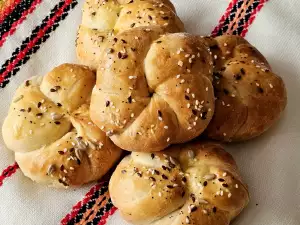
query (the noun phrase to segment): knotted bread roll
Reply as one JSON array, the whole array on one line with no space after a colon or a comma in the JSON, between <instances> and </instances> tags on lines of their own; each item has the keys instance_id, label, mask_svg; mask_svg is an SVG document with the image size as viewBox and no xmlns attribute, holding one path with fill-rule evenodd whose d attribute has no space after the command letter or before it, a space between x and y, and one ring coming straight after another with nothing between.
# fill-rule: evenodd
<instances>
[{"instance_id":1,"label":"knotted bread roll","mask_svg":"<svg viewBox=\"0 0 300 225\"><path fill-rule=\"evenodd\" d=\"M182 33L164 35L164 30L157 26L149 28L142 27L124 31L108 42L106 46L110 51L101 54L101 62L97 74L97 82L92 94L90 115L95 124L107 133L113 142L121 148L131 151L143 151L148 152L159 151L174 143L183 143L196 137L202 133L212 118L214 111L214 97L212 83L212 59L207 46L203 43L203 39L198 36Z\"/></svg>"},{"instance_id":2,"label":"knotted bread roll","mask_svg":"<svg viewBox=\"0 0 300 225\"><path fill-rule=\"evenodd\" d=\"M220 144L206 143L198 142L180 145L174 145L165 151L156 153L133 153L122 160L113 174L109 186L111 197L114 204L120 211L123 218L129 222L139 225L180 225L184 224L203 225L229 225L232 220L238 215L249 202L249 197L247 187L242 181L235 162L231 155L224 151Z\"/></svg>"},{"instance_id":3,"label":"knotted bread roll","mask_svg":"<svg viewBox=\"0 0 300 225\"><path fill-rule=\"evenodd\" d=\"M95 74L84 67L70 64L64 64L52 70L52 71L43 77L33 77L22 84L17 90L2 128L3 138L8 148L14 151L16 160L21 169L26 176L37 182L55 186L77 186L101 178L112 166L120 158L121 150L110 141L103 132L92 123L89 116L89 104L91 92L95 82Z\"/></svg>"},{"instance_id":4,"label":"knotted bread roll","mask_svg":"<svg viewBox=\"0 0 300 225\"><path fill-rule=\"evenodd\" d=\"M216 107L214 116L207 130L207 135L211 138L223 141L238 141L247 140L260 135L268 129L278 120L285 108L287 103L287 98L285 86L283 81L280 77L273 73L268 63L262 54L242 37L226 35L215 38L205 38L212 52L215 66L214 71L214 85L216 100Z\"/></svg>"},{"instance_id":5,"label":"knotted bread roll","mask_svg":"<svg viewBox=\"0 0 300 225\"><path fill-rule=\"evenodd\" d=\"M84 4L82 23L78 31L77 46L77 54L80 61L84 64L89 66L93 69L97 69L99 63L101 59L100 54L105 50L104 47L106 42L120 32L136 27L147 26L159 26L166 32L174 33L175 32L179 32L184 30L184 26L176 14L175 8L169 0L86 0Z\"/></svg>"}]
</instances>

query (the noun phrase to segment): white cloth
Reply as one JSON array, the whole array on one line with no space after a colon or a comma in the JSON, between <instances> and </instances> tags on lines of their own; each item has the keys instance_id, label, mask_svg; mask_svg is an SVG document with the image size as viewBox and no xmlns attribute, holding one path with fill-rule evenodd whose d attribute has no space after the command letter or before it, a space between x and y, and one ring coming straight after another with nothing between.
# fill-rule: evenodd
<instances>
[{"instance_id":1,"label":"white cloth","mask_svg":"<svg viewBox=\"0 0 300 225\"><path fill-rule=\"evenodd\" d=\"M239 165L243 178L248 185L251 196L251 203L234 222L235 225L300 225L300 118L300 105L299 101L300 89L300 16L300 1L296 0L283 1L279 0L271 0L266 3L249 29L246 38L260 50L269 61L275 72L282 76L286 84L288 92L288 106L281 120L264 135L251 141L227 146L227 150L231 152ZM71 210L73 205L80 201L92 185L78 189L60 190L51 189L34 183L23 176L19 169L16 174L6 180L0 188L0 224L11 225L19 224L28 225L46 225L59 224L61 219ZM43 75L54 67L65 62L76 62L75 45L76 31L81 19L81 7L84 0L81 0L75 8L69 12L69 16L65 19L51 36L21 69L5 88L0 90L1 105L0 110L0 126L1 126L8 110L9 104L16 89L25 79L34 75ZM188 31L195 34L208 35L217 24L229 4L229 0L173 0L180 16L185 24ZM10 57L15 48L21 45L22 40L30 34L32 29L47 15L58 0L44 0L37 8L17 29L1 48L0 65ZM0 136L0 173L9 165L13 164L14 160L12 152L8 151ZM117 212L108 219L107 225L126 225Z\"/></svg>"}]
</instances>

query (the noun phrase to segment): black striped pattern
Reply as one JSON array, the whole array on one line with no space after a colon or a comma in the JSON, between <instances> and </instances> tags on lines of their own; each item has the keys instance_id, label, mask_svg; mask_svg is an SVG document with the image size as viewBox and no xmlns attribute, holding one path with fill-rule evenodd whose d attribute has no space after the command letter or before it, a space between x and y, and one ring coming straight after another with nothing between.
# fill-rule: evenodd
<instances>
[{"instance_id":1,"label":"black striped pattern","mask_svg":"<svg viewBox=\"0 0 300 225\"><path fill-rule=\"evenodd\" d=\"M4 34L10 30L14 22L19 20L20 18L21 20L22 14L23 12L29 9L34 1L35 0L23 0L16 6L10 14L6 16L6 17L0 25L0 40L1 40Z\"/></svg>"},{"instance_id":2,"label":"black striped pattern","mask_svg":"<svg viewBox=\"0 0 300 225\"><path fill-rule=\"evenodd\" d=\"M59 23L67 17L69 11L75 7L78 3L77 0L73 0L71 4L67 6L64 10L64 12L61 16L57 18L54 24L46 31L45 35L38 40L33 48L31 48L23 58L19 60L13 70L9 72L5 78L5 80L0 84L0 88L4 88L9 82L10 79L12 75L16 75L16 74L20 69L21 66L25 64L30 59L31 55L37 52L40 48L41 44L45 42L50 36L50 35L59 25ZM5 63L1 66L0 73L1 74L5 71L8 65L14 61L17 57L18 53L25 49L30 41L37 37L38 32L45 27L48 21L55 15L58 10L59 9L64 5L65 1L60 1L51 11L49 15L42 20L41 24L36 27L35 28L32 32L30 36L23 40L21 46L15 49L15 51L13 52L11 57L5 61Z\"/></svg>"}]
</instances>

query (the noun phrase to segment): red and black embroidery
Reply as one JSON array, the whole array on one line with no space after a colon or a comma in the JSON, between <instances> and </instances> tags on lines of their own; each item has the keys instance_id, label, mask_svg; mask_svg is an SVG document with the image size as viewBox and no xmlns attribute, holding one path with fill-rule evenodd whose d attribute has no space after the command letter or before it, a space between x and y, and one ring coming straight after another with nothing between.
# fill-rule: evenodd
<instances>
[{"instance_id":1,"label":"red and black embroidery","mask_svg":"<svg viewBox=\"0 0 300 225\"><path fill-rule=\"evenodd\" d=\"M95 185L86 195L83 200L79 202L74 206L72 210L61 222L62 225L71 225L80 224L93 225L104 224L106 223L106 219L116 211L116 209L113 205L109 196L108 187L108 181L100 184Z\"/></svg>"},{"instance_id":2,"label":"red and black embroidery","mask_svg":"<svg viewBox=\"0 0 300 225\"><path fill-rule=\"evenodd\" d=\"M41 44L47 40L52 32L59 26L59 22L66 18L70 9L74 8L78 4L77 0L66 0L64 1L60 1L51 11L50 15L45 18L40 25L35 28L32 32L30 36L25 39L22 43L21 46L16 49L13 53L11 58L5 61L5 63L1 66L0 73L0 88L4 87L9 83L9 79L19 71L21 66L29 60L31 55L35 53L39 49Z\"/></svg>"},{"instance_id":3,"label":"red and black embroidery","mask_svg":"<svg viewBox=\"0 0 300 225\"><path fill-rule=\"evenodd\" d=\"M6 17L13 11L16 6L17 5L22 1L20 0L6 0L8 1L3 1L2 6L0 8L0 24L2 23L5 18Z\"/></svg>"},{"instance_id":4,"label":"red and black embroidery","mask_svg":"<svg viewBox=\"0 0 300 225\"><path fill-rule=\"evenodd\" d=\"M29 13L33 12L33 11L37 5L42 1L40 0L24 0L19 3L20 4L15 5L14 9L12 10L10 14L5 17L1 22L0 29L0 47L3 45L7 37L15 32L17 26L21 24L26 18Z\"/></svg>"},{"instance_id":5,"label":"red and black embroidery","mask_svg":"<svg viewBox=\"0 0 300 225\"><path fill-rule=\"evenodd\" d=\"M254 20L257 13L263 6L267 0L233 0L229 5L225 13L221 18L218 26L216 26L212 33L213 36L217 36L225 34L231 34L236 35L245 36L248 30L248 28Z\"/></svg>"},{"instance_id":6,"label":"red and black embroidery","mask_svg":"<svg viewBox=\"0 0 300 225\"><path fill-rule=\"evenodd\" d=\"M0 186L4 185L3 184L3 181L14 174L17 170L19 167L17 163L12 164L14 165L9 166L5 169L3 171L1 175L0 176Z\"/></svg>"}]
</instances>

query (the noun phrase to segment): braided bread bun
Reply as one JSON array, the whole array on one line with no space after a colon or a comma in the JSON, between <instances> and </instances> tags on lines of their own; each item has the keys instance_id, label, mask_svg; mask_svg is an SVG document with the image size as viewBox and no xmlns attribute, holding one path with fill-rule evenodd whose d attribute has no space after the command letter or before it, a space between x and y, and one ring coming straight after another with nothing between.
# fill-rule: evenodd
<instances>
[{"instance_id":1,"label":"braided bread bun","mask_svg":"<svg viewBox=\"0 0 300 225\"><path fill-rule=\"evenodd\" d=\"M77 54L80 61L84 64L89 66L93 69L97 69L99 63L101 59L100 55L105 49L104 47L106 42L120 32L136 27L147 26L159 26L166 32L174 33L175 32L179 32L184 30L184 25L177 16L173 4L168 0L86 0L83 9L83 14L82 23L78 31L77 46Z\"/></svg>"},{"instance_id":2,"label":"braided bread bun","mask_svg":"<svg viewBox=\"0 0 300 225\"><path fill-rule=\"evenodd\" d=\"M285 108L287 103L287 98L285 86L283 81L280 77L273 73L268 63L262 54L244 39L238 36L225 35L215 38L205 38L211 50L215 60L214 79L214 85L216 100L216 108L214 116L207 130L208 137L218 140L225 141L238 141L247 140L260 135L268 129L278 120Z\"/></svg>"},{"instance_id":3,"label":"braided bread bun","mask_svg":"<svg viewBox=\"0 0 300 225\"><path fill-rule=\"evenodd\" d=\"M95 74L84 67L70 64L64 64L52 70L52 71L43 77L33 77L22 84L17 91L9 110L8 115L4 122L2 129L3 138L8 148L14 151L16 160L21 169L26 176L37 182L59 187L80 185L101 178L112 166L119 158L121 154L121 150L110 141L103 132L92 123L89 117L89 104L91 92L95 82Z\"/></svg>"},{"instance_id":4,"label":"braided bread bun","mask_svg":"<svg viewBox=\"0 0 300 225\"><path fill-rule=\"evenodd\" d=\"M109 54L103 53L101 56L102 60L97 73L97 82L92 94L90 115L95 124L107 133L113 142L121 148L130 151L143 151L148 152L159 151L174 143L183 143L196 137L202 133L210 121L214 111L214 97L212 83L212 59L208 48L200 37L187 34L170 34L160 37L164 32L159 26L148 28L136 28L122 32L112 40L108 41L107 48L112 50Z\"/></svg>"},{"instance_id":5,"label":"braided bread bun","mask_svg":"<svg viewBox=\"0 0 300 225\"><path fill-rule=\"evenodd\" d=\"M180 225L184 224L203 225L228 225L243 209L248 203L249 197L246 185L242 182L235 161L219 144L207 143L202 143L198 141L193 143L172 146L165 151L157 153L133 153L122 160L113 174L110 181L109 189L113 203L120 211L124 219L134 224L143 225L149 224L154 225Z\"/></svg>"}]
</instances>

